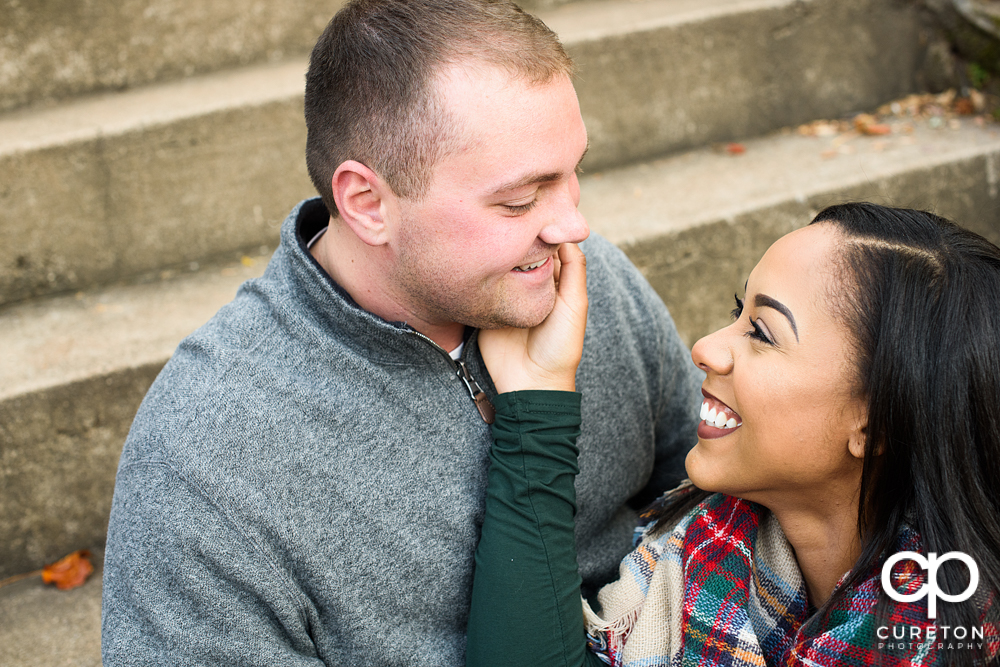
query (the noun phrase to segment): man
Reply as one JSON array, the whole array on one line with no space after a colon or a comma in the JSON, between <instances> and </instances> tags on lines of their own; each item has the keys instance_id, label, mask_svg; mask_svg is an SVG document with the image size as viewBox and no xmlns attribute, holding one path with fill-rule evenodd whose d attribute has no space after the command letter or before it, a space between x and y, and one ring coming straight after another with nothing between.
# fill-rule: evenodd
<instances>
[{"instance_id":1,"label":"man","mask_svg":"<svg viewBox=\"0 0 1000 667\"><path fill-rule=\"evenodd\" d=\"M301 203L284 223L280 245L263 277L249 282L210 322L185 340L151 389L139 411L122 455L109 530L104 586L103 651L105 664L360 665L461 665L475 545L481 524L494 389L477 348L477 328L537 325L554 304L553 258L560 244L584 241L589 229L578 212L577 168L586 150L587 137L569 76L572 66L552 32L510 3L486 0L359 0L339 11L313 51L306 90L309 170L322 198ZM596 237L581 245L588 256L589 328L577 385L585 397L578 488L580 569L592 586L613 577L637 518L632 506L651 498L683 475L683 457L694 438L699 377L661 302L620 251Z\"/></svg>"}]
</instances>

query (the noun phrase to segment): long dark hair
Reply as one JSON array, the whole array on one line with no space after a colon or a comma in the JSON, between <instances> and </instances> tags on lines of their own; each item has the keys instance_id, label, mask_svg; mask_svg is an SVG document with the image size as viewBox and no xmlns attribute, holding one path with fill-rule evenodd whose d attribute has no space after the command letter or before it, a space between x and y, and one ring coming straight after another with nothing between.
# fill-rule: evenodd
<instances>
[{"instance_id":1,"label":"long dark hair","mask_svg":"<svg viewBox=\"0 0 1000 667\"><path fill-rule=\"evenodd\" d=\"M895 550L896 540L906 525L918 531L924 553L965 552L978 563L980 578L978 593L966 603L940 603L937 624L970 628L999 621L1000 595L1000 249L982 237L931 213L855 202L826 208L809 224L834 224L843 236L837 263L840 290L825 297L852 336L858 395L867 400L868 420L857 523L863 551L849 578L818 612L824 614L853 586L872 575ZM675 522L709 494L692 488L653 508L657 529ZM964 591L968 582L967 569L949 561L938 573L940 585L947 593ZM963 650L943 654L947 664L971 665L988 657L987 651ZM879 621L887 620L888 596L879 603Z\"/></svg>"},{"instance_id":2,"label":"long dark hair","mask_svg":"<svg viewBox=\"0 0 1000 667\"><path fill-rule=\"evenodd\" d=\"M989 621L996 622L1000 576L1000 249L982 237L928 212L857 203L830 207L819 213L810 224L834 224L846 237L839 260L844 294L828 296L853 336L858 392L867 399L868 418L858 520L863 552L851 573L854 584L886 559L905 523L917 530L925 553L965 552L977 562L980 575L979 593L966 603L947 603L940 605L938 625L975 627L983 624L983 601L993 603ZM965 590L969 578L965 567L945 567L938 573L942 588L953 593ZM973 664L977 651L948 652L947 664Z\"/></svg>"}]
</instances>

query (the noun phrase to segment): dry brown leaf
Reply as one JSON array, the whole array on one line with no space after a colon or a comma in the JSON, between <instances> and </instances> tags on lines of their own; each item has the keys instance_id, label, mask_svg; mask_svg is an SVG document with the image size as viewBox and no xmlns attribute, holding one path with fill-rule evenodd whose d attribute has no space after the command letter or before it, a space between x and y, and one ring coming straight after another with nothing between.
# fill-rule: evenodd
<instances>
[{"instance_id":1,"label":"dry brown leaf","mask_svg":"<svg viewBox=\"0 0 1000 667\"><path fill-rule=\"evenodd\" d=\"M960 115L972 115L976 113L975 108L972 102L969 98L959 98L954 102L953 108L956 113Z\"/></svg>"},{"instance_id":2,"label":"dry brown leaf","mask_svg":"<svg viewBox=\"0 0 1000 667\"><path fill-rule=\"evenodd\" d=\"M78 550L53 563L44 567L42 571L43 582L47 584L51 583L61 590L69 590L83 585L94 570L93 566L89 560L90 552L86 550Z\"/></svg>"},{"instance_id":3,"label":"dry brown leaf","mask_svg":"<svg viewBox=\"0 0 1000 667\"><path fill-rule=\"evenodd\" d=\"M887 135L892 133L892 128L887 124L876 123L865 127L864 134L876 136L883 135Z\"/></svg>"},{"instance_id":4,"label":"dry brown leaf","mask_svg":"<svg viewBox=\"0 0 1000 667\"><path fill-rule=\"evenodd\" d=\"M888 124L879 123L877 118L870 114L860 114L854 118L854 126L857 131L865 135L886 135L891 133L891 128Z\"/></svg>"}]
</instances>

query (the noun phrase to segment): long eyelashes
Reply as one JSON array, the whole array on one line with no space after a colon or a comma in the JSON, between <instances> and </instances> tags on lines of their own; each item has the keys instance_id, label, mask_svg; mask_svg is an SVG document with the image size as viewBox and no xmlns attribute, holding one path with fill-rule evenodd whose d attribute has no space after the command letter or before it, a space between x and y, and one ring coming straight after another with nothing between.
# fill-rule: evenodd
<instances>
[{"instance_id":1,"label":"long eyelashes","mask_svg":"<svg viewBox=\"0 0 1000 667\"><path fill-rule=\"evenodd\" d=\"M768 345L774 345L773 341L768 338L756 321L751 320L750 323L752 330L745 332L744 335L749 338L757 340ZM741 316L743 311L744 303L738 296L734 295L736 306L731 312L731 315L734 320L738 320Z\"/></svg>"}]
</instances>

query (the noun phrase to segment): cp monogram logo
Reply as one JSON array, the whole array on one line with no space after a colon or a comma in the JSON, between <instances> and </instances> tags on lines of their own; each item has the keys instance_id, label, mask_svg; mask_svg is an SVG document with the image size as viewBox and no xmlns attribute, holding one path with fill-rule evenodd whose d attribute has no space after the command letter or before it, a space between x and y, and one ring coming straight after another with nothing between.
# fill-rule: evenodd
<instances>
[{"instance_id":1,"label":"cp monogram logo","mask_svg":"<svg viewBox=\"0 0 1000 667\"><path fill-rule=\"evenodd\" d=\"M889 597L900 602L914 602L928 595L928 619L935 619L937 598L950 602L961 602L970 598L978 587L979 579L978 566L970 556L961 552L948 552L938 558L936 552L930 552L927 558L916 552L905 551L895 554L887 560L882 569L882 587ZM913 560L928 572L927 582L914 593L904 594L897 592L891 583L891 570L894 565L902 560ZM970 574L969 584L965 591L955 595L942 592L937 583L937 572L940 565L949 560L959 560L968 567Z\"/></svg>"}]
</instances>

